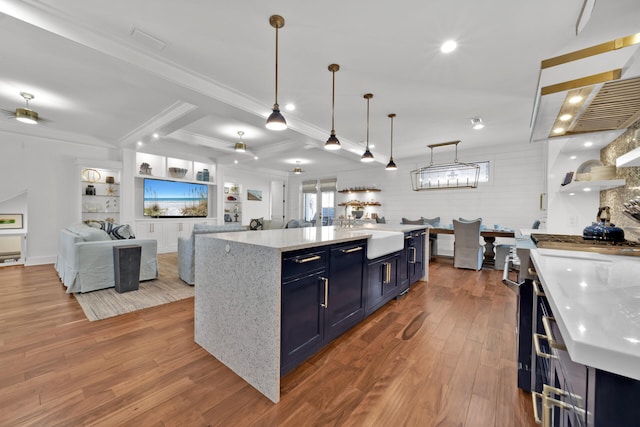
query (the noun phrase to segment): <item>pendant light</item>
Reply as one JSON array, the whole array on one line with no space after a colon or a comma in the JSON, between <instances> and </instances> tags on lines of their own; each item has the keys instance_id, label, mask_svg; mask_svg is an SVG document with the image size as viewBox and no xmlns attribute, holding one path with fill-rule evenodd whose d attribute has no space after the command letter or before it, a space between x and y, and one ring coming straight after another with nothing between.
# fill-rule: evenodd
<instances>
[{"instance_id":1,"label":"pendant light","mask_svg":"<svg viewBox=\"0 0 640 427\"><path fill-rule=\"evenodd\" d=\"M328 150L337 150L341 148L340 143L338 139L335 134L334 121L334 114L335 92L335 74L339 69L339 64L331 64L328 68L329 71L332 72L332 100L331 111L332 115L331 120L331 131L330 136L326 142L324 147Z\"/></svg>"},{"instance_id":2,"label":"pendant light","mask_svg":"<svg viewBox=\"0 0 640 427\"><path fill-rule=\"evenodd\" d=\"M297 175L301 174L303 172L300 166L300 161L296 161L296 167L294 168L293 173Z\"/></svg>"},{"instance_id":3,"label":"pendant light","mask_svg":"<svg viewBox=\"0 0 640 427\"><path fill-rule=\"evenodd\" d=\"M390 113L392 114L388 114L388 116L391 120L391 132L390 145L391 149L390 154L390 159L385 169L389 171L393 171L397 170L397 166L393 160L393 120L396 115L395 113Z\"/></svg>"},{"instance_id":4,"label":"pendant light","mask_svg":"<svg viewBox=\"0 0 640 427\"><path fill-rule=\"evenodd\" d=\"M284 26L285 22L283 17L278 15L272 15L269 20L270 25L276 29L276 38L275 61L275 102L272 111L272 113L267 120L265 125L267 129L278 131L287 129L286 121L280 112L278 102L278 30Z\"/></svg>"},{"instance_id":5,"label":"pendant light","mask_svg":"<svg viewBox=\"0 0 640 427\"><path fill-rule=\"evenodd\" d=\"M235 151L241 153L245 153L247 148L245 143L242 140L242 136L245 134L243 133L245 132L241 131L236 132L238 133L240 139L235 145Z\"/></svg>"},{"instance_id":6,"label":"pendant light","mask_svg":"<svg viewBox=\"0 0 640 427\"><path fill-rule=\"evenodd\" d=\"M366 141L366 149L361 158L361 162L370 162L374 161L374 155L370 152L369 147L369 104L370 100L373 96L373 94L368 93L363 96L367 101L367 118Z\"/></svg>"}]
</instances>

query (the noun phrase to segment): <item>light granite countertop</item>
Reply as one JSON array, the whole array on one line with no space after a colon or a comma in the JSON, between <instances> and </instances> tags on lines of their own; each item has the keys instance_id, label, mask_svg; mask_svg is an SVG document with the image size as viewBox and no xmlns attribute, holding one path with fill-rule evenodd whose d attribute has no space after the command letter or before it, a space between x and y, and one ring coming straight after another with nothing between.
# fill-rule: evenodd
<instances>
[{"instance_id":1,"label":"light granite countertop","mask_svg":"<svg viewBox=\"0 0 640 427\"><path fill-rule=\"evenodd\" d=\"M366 224L352 228L343 228L336 226L308 227L285 229L260 230L241 232L235 232L202 234L197 237L209 237L233 242L266 247L277 249L283 252L337 243L353 241L367 238L377 231L394 232L403 232L425 229L427 225Z\"/></svg>"},{"instance_id":2,"label":"light granite countertop","mask_svg":"<svg viewBox=\"0 0 640 427\"><path fill-rule=\"evenodd\" d=\"M531 251L532 258L571 359L575 362L635 379L640 381L640 281L640 259L634 257L607 255L587 252L544 249L536 249Z\"/></svg>"}]
</instances>

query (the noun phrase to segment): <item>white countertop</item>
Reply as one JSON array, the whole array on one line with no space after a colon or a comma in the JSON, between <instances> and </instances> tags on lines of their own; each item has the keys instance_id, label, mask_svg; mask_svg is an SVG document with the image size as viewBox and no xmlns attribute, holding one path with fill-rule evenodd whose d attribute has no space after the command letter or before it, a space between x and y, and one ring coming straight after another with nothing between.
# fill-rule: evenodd
<instances>
[{"instance_id":1,"label":"white countertop","mask_svg":"<svg viewBox=\"0 0 640 427\"><path fill-rule=\"evenodd\" d=\"M346 242L369 238L375 231L390 231L403 232L427 228L423 225L367 224L353 228L341 228L336 226L308 227L285 229L247 231L243 232L214 233L197 235L213 238L221 239L239 243L268 247L278 249L284 252L329 244Z\"/></svg>"},{"instance_id":2,"label":"white countertop","mask_svg":"<svg viewBox=\"0 0 640 427\"><path fill-rule=\"evenodd\" d=\"M594 253L545 249L536 249L531 251L531 256L571 358L575 362L618 374L635 379L640 381L640 259L636 257L605 255Z\"/></svg>"}]
</instances>

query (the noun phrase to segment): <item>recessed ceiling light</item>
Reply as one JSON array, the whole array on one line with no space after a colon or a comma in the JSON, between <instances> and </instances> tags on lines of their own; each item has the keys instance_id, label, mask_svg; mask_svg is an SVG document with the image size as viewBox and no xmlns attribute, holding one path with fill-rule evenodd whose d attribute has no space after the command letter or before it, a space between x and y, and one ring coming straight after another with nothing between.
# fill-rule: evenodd
<instances>
[{"instance_id":1,"label":"recessed ceiling light","mask_svg":"<svg viewBox=\"0 0 640 427\"><path fill-rule=\"evenodd\" d=\"M592 191L591 190L591 188L587 187L586 186L583 190L583 191L588 192Z\"/></svg>"},{"instance_id":2,"label":"recessed ceiling light","mask_svg":"<svg viewBox=\"0 0 640 427\"><path fill-rule=\"evenodd\" d=\"M570 158L571 159L573 160L577 158L577 156L575 155L571 155Z\"/></svg>"},{"instance_id":3,"label":"recessed ceiling light","mask_svg":"<svg viewBox=\"0 0 640 427\"><path fill-rule=\"evenodd\" d=\"M482 118L478 117L471 119L472 127L473 129L478 130L484 128L484 126Z\"/></svg>"},{"instance_id":4,"label":"recessed ceiling light","mask_svg":"<svg viewBox=\"0 0 640 427\"><path fill-rule=\"evenodd\" d=\"M452 52L457 48L457 44L456 41L452 40L446 40L441 46L440 50L444 53L448 53Z\"/></svg>"},{"instance_id":5,"label":"recessed ceiling light","mask_svg":"<svg viewBox=\"0 0 640 427\"><path fill-rule=\"evenodd\" d=\"M594 144L590 141L588 141L584 143L584 146L586 147L590 147Z\"/></svg>"},{"instance_id":6,"label":"recessed ceiling light","mask_svg":"<svg viewBox=\"0 0 640 427\"><path fill-rule=\"evenodd\" d=\"M572 115L570 114L564 114L559 117L559 120L564 121L569 121L572 117Z\"/></svg>"},{"instance_id":7,"label":"recessed ceiling light","mask_svg":"<svg viewBox=\"0 0 640 427\"><path fill-rule=\"evenodd\" d=\"M572 104L576 104L581 102L583 99L583 97L578 95L579 96L574 96L569 99L568 102Z\"/></svg>"},{"instance_id":8,"label":"recessed ceiling light","mask_svg":"<svg viewBox=\"0 0 640 427\"><path fill-rule=\"evenodd\" d=\"M258 156L254 156L254 160L258 160Z\"/></svg>"},{"instance_id":9,"label":"recessed ceiling light","mask_svg":"<svg viewBox=\"0 0 640 427\"><path fill-rule=\"evenodd\" d=\"M369 146L371 148L375 148L375 144L370 143Z\"/></svg>"},{"instance_id":10,"label":"recessed ceiling light","mask_svg":"<svg viewBox=\"0 0 640 427\"><path fill-rule=\"evenodd\" d=\"M569 193L569 196L575 196L575 194L576 193L573 192Z\"/></svg>"},{"instance_id":11,"label":"recessed ceiling light","mask_svg":"<svg viewBox=\"0 0 640 427\"><path fill-rule=\"evenodd\" d=\"M154 139L158 139L159 138L159 134L157 133L153 133L152 136Z\"/></svg>"},{"instance_id":12,"label":"recessed ceiling light","mask_svg":"<svg viewBox=\"0 0 640 427\"><path fill-rule=\"evenodd\" d=\"M143 144L143 142L141 141L137 141L137 145L140 146L144 145Z\"/></svg>"},{"instance_id":13,"label":"recessed ceiling light","mask_svg":"<svg viewBox=\"0 0 640 427\"><path fill-rule=\"evenodd\" d=\"M565 129L561 127L556 127L558 128L553 129L553 133L558 134L564 133Z\"/></svg>"},{"instance_id":14,"label":"recessed ceiling light","mask_svg":"<svg viewBox=\"0 0 640 427\"><path fill-rule=\"evenodd\" d=\"M234 164L238 164L238 160L234 160Z\"/></svg>"},{"instance_id":15,"label":"recessed ceiling light","mask_svg":"<svg viewBox=\"0 0 640 427\"><path fill-rule=\"evenodd\" d=\"M293 103L289 103L285 105L285 109L289 111L292 111L296 109L296 107Z\"/></svg>"}]
</instances>

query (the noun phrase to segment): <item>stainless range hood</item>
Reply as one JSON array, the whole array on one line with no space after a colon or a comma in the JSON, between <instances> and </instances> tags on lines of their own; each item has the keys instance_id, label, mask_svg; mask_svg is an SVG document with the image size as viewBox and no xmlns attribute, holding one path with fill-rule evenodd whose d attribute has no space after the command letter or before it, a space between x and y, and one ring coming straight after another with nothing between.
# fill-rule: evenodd
<instances>
[{"instance_id":1,"label":"stainless range hood","mask_svg":"<svg viewBox=\"0 0 640 427\"><path fill-rule=\"evenodd\" d=\"M640 33L542 61L531 124L530 142L545 141L559 137L568 137L587 133L606 132L614 139L640 118ZM568 101L577 95L583 99L579 104L572 104Z\"/></svg>"}]
</instances>

